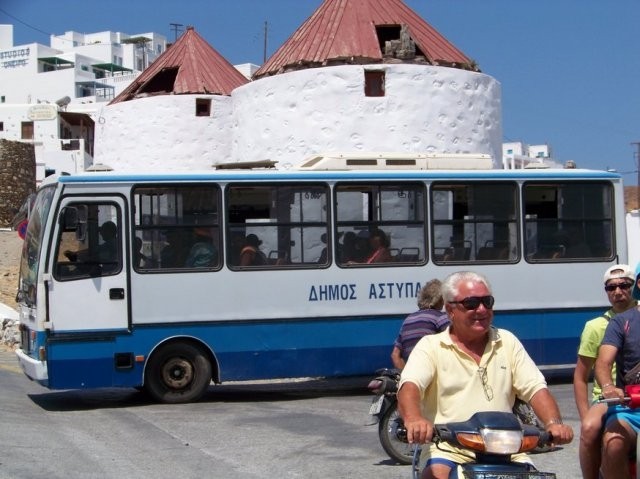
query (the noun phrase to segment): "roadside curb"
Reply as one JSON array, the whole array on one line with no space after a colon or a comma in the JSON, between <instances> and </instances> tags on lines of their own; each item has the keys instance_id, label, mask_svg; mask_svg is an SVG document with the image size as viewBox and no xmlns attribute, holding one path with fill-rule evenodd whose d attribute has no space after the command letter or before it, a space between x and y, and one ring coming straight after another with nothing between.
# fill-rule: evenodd
<instances>
[{"instance_id":1,"label":"roadside curb","mask_svg":"<svg viewBox=\"0 0 640 479\"><path fill-rule=\"evenodd\" d=\"M8 346L0 343L0 370L2 370L20 374L22 371L17 361L16 355L14 350Z\"/></svg>"}]
</instances>

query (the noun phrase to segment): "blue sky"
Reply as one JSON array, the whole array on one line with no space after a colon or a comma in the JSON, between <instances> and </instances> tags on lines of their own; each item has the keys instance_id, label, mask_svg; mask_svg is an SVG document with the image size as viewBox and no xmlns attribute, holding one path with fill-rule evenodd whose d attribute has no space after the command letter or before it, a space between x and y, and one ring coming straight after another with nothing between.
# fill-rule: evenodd
<instances>
[{"instance_id":1,"label":"blue sky","mask_svg":"<svg viewBox=\"0 0 640 479\"><path fill-rule=\"evenodd\" d=\"M497 79L502 84L504 141L521 141L531 144L549 143L557 161L575 160L579 167L601 169L611 168L623 173L626 184L637 184L636 142L640 142L640 0L483 0L404 0L407 4L479 65L483 72ZM49 45L48 33L60 34L70 30L88 33L109 30L130 33L158 32L173 40L172 22L191 26L232 63L263 63L264 23L268 22L267 55L272 54L320 4L322 0L113 0L100 2L93 0L1 0L0 5L0 23L14 24L14 43L18 45L36 42Z\"/></svg>"}]
</instances>

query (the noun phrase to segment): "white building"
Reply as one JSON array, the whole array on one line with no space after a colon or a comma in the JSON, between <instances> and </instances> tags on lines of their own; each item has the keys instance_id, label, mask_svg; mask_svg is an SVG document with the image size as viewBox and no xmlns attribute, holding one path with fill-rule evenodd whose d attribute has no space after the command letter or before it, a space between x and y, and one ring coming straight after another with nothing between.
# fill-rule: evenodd
<instances>
[{"instance_id":1,"label":"white building","mask_svg":"<svg viewBox=\"0 0 640 479\"><path fill-rule=\"evenodd\" d=\"M68 32L61 36L51 35L51 46L34 43L17 46L13 44L13 25L0 25L0 138L15 141L33 142L36 153L37 180L41 181L47 172L61 172L74 173L82 171L93 163L94 117L101 107L111 100L132 82L144 68L166 50L166 37L152 33L130 35L114 32L87 34Z\"/></svg>"},{"instance_id":2,"label":"white building","mask_svg":"<svg viewBox=\"0 0 640 479\"><path fill-rule=\"evenodd\" d=\"M529 145L522 142L508 142L502 144L502 167L506 169L517 169L537 167L561 167L553 158L550 146L546 144L533 145Z\"/></svg>"}]
</instances>

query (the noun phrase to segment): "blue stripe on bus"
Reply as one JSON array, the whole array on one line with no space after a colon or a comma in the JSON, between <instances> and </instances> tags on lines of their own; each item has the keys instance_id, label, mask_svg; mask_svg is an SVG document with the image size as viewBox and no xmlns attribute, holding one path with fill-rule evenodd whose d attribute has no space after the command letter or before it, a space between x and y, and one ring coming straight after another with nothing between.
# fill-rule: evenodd
<instances>
[{"instance_id":1,"label":"blue stripe on bus","mask_svg":"<svg viewBox=\"0 0 640 479\"><path fill-rule=\"evenodd\" d=\"M130 387L142 385L144 362L134 363L133 369L119 370L115 368L114 353L127 353L147 357L152 349L167 338L182 336L198 338L208 344L218 360L222 381L281 378L286 377L348 376L369 375L379 368L391 366L390 355L393 343L404 317L387 317L383 318L349 318L267 322L236 322L204 324L136 326L134 334L119 334L84 340L68 335L66 339L49 340L47 351L49 378L48 388L57 389L105 387L117 386ZM579 336L586 321L602 313L602 309L524 312L496 312L494 325L511 330L522 342L538 366L575 363Z\"/></svg>"},{"instance_id":2,"label":"blue stripe on bus","mask_svg":"<svg viewBox=\"0 0 640 479\"><path fill-rule=\"evenodd\" d=\"M289 170L265 171L204 172L196 173L96 173L66 176L59 177L58 181L62 183L144 182L155 182L177 181L184 182L207 181L230 181L243 180L270 181L307 180L325 181L346 179L353 180L388 180L392 179L421 180L489 179L493 180L514 179L534 180L541 179L560 179L564 178L581 179L603 179L614 180L622 178L618 173L592 170L550 169L543 170L391 170L369 171L295 171Z\"/></svg>"}]
</instances>

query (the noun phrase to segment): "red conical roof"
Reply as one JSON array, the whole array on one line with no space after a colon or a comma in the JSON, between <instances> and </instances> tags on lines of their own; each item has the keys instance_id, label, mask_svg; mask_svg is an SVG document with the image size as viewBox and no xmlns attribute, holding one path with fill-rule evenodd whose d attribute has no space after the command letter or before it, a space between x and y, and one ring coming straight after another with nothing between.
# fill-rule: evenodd
<instances>
[{"instance_id":1,"label":"red conical roof","mask_svg":"<svg viewBox=\"0 0 640 479\"><path fill-rule=\"evenodd\" d=\"M458 49L400 0L325 0L322 4L271 57L255 74L254 78L280 73L290 70L318 66L345 64L382 63L384 59L384 41L397 38L401 25L406 25L410 37L416 45L416 57L423 57L423 62L476 70L472 60Z\"/></svg>"},{"instance_id":2,"label":"red conical roof","mask_svg":"<svg viewBox=\"0 0 640 479\"><path fill-rule=\"evenodd\" d=\"M169 48L152 63L137 79L109 103L111 104L147 96L177 94L206 94L229 95L234 89L247 83L247 79L214 49L191 27L187 27L185 33Z\"/></svg>"}]
</instances>

